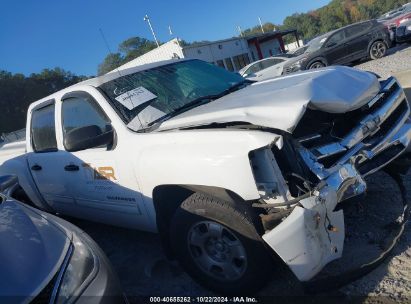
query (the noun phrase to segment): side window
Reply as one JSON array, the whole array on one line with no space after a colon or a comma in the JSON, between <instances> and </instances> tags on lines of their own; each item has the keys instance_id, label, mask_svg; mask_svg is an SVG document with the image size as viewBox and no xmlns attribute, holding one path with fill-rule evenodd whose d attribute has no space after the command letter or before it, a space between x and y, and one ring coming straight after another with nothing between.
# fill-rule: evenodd
<instances>
[{"instance_id":1,"label":"side window","mask_svg":"<svg viewBox=\"0 0 411 304\"><path fill-rule=\"evenodd\" d=\"M364 31L368 29L370 24L367 22L359 24L355 25L354 25L345 29L345 34L348 39L360 34Z\"/></svg>"},{"instance_id":2,"label":"side window","mask_svg":"<svg viewBox=\"0 0 411 304\"><path fill-rule=\"evenodd\" d=\"M283 61L279 59L269 59L262 62L263 69L265 69L272 66L277 64Z\"/></svg>"},{"instance_id":3,"label":"side window","mask_svg":"<svg viewBox=\"0 0 411 304\"><path fill-rule=\"evenodd\" d=\"M257 72L261 70L262 69L261 62L257 62L259 63L256 63L250 67L249 67L245 73L249 75Z\"/></svg>"},{"instance_id":4,"label":"side window","mask_svg":"<svg viewBox=\"0 0 411 304\"><path fill-rule=\"evenodd\" d=\"M32 114L31 123L31 137L33 150L36 152L50 152L57 151L57 147L55 127L55 107L54 103L38 109L34 110Z\"/></svg>"},{"instance_id":5,"label":"side window","mask_svg":"<svg viewBox=\"0 0 411 304\"><path fill-rule=\"evenodd\" d=\"M102 133L107 132L107 127L110 123L110 121L105 114L91 97L85 94L81 94L81 96L71 97L63 100L62 107L62 116L63 136L65 137L67 133L74 129L76 129L92 125L95 125L99 127Z\"/></svg>"},{"instance_id":6,"label":"side window","mask_svg":"<svg viewBox=\"0 0 411 304\"><path fill-rule=\"evenodd\" d=\"M344 31L342 30L338 32L334 34L333 34L326 44L329 45L334 44L338 44L343 40L345 39Z\"/></svg>"}]
</instances>

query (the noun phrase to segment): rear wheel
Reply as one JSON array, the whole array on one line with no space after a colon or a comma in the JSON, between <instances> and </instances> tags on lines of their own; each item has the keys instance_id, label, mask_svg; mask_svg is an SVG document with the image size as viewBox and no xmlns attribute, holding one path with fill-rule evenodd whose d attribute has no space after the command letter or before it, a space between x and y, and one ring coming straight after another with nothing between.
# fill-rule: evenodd
<instances>
[{"instance_id":1,"label":"rear wheel","mask_svg":"<svg viewBox=\"0 0 411 304\"><path fill-rule=\"evenodd\" d=\"M371 45L369 53L371 59L376 60L374 59L379 59L385 56L385 55L387 51L387 46L385 42L381 41L376 41Z\"/></svg>"},{"instance_id":2,"label":"rear wheel","mask_svg":"<svg viewBox=\"0 0 411 304\"><path fill-rule=\"evenodd\" d=\"M315 61L317 62L314 62L309 65L309 69L315 69L322 68L326 66L323 62L319 61Z\"/></svg>"},{"instance_id":3,"label":"rear wheel","mask_svg":"<svg viewBox=\"0 0 411 304\"><path fill-rule=\"evenodd\" d=\"M173 217L171 228L171 242L175 253L181 265L196 281L210 289L225 294L249 294L262 287L267 280L268 274L273 270L270 266L272 262L269 254L264 245L262 240L257 231L258 222L246 208L240 208L234 204L222 201L206 195L195 193L183 202Z\"/></svg>"}]
</instances>

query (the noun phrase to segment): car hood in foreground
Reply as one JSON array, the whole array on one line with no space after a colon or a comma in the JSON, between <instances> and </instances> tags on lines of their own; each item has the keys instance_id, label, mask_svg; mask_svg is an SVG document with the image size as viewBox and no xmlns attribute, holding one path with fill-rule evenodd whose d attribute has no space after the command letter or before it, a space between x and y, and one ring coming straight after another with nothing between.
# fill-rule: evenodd
<instances>
[{"instance_id":1,"label":"car hood in foreground","mask_svg":"<svg viewBox=\"0 0 411 304\"><path fill-rule=\"evenodd\" d=\"M17 202L9 200L0 204L0 296L19 297L26 298L36 296L51 280L57 272L62 263L68 248L70 241L66 234L54 224L47 220L37 213Z\"/></svg>"},{"instance_id":2,"label":"car hood in foreground","mask_svg":"<svg viewBox=\"0 0 411 304\"><path fill-rule=\"evenodd\" d=\"M333 113L344 113L359 108L376 96L380 89L380 85L377 79L373 74L346 67L337 66L303 72L256 83L207 104L192 109L162 123L159 130L191 127L208 125L214 123L221 123L242 122L291 132L296 126L307 108Z\"/></svg>"}]
</instances>

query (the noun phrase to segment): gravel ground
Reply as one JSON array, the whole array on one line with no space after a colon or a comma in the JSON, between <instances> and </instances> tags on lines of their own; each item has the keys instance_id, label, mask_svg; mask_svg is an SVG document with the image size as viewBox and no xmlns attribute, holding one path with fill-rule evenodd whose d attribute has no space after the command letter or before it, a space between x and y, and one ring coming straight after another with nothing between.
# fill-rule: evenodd
<instances>
[{"instance_id":1,"label":"gravel ground","mask_svg":"<svg viewBox=\"0 0 411 304\"><path fill-rule=\"evenodd\" d=\"M386 78L390 76L394 73L406 70L411 70L411 48L409 44L403 44L392 48L388 50L387 56L384 57L378 60L372 60L364 62L355 66L357 68L363 70L371 71L376 73L382 77L382 78Z\"/></svg>"},{"instance_id":2,"label":"gravel ground","mask_svg":"<svg viewBox=\"0 0 411 304\"><path fill-rule=\"evenodd\" d=\"M209 296L214 294L198 285L174 263L168 262L162 252L158 236L156 235L77 220L71 220L92 236L107 254L119 276L128 297L141 296L199 296ZM368 178L368 194L362 201L344 206L347 230L343 258L332 263L326 267L323 273L338 273L356 266L379 255L384 241L390 238L389 224L396 220L401 211L401 202L398 187L386 173L378 173ZM367 275L339 289L321 295L325 296L341 296L344 301L368 303L411 303L411 224L407 224L405 232L389 258L376 269ZM411 68L411 47L405 45L390 49L389 55L379 60L364 62L355 67L375 72L385 78L396 72ZM280 265L272 271L277 275L259 292L259 296L271 295L282 296L302 296L306 294L303 288L286 267ZM405 178L406 189L411 189L411 169Z\"/></svg>"}]
</instances>

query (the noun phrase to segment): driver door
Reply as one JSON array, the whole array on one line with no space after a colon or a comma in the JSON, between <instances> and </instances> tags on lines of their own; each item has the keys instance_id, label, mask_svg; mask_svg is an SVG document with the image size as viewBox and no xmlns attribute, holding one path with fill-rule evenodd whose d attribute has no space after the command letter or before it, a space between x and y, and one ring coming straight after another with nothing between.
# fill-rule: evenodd
<instances>
[{"instance_id":1,"label":"driver door","mask_svg":"<svg viewBox=\"0 0 411 304\"><path fill-rule=\"evenodd\" d=\"M72 152L67 151L67 139L71 131L92 126L100 128L102 134L112 129L111 122L92 96L85 92L76 92L63 98L61 108L61 120L64 146L66 150L66 161L63 165L66 171L67 179L71 179L72 190L76 207L74 216L80 217L96 221L132 228L142 228L146 219L144 212L142 197L133 173L133 166L127 165L115 147L116 137L112 143L78 151Z\"/></svg>"},{"instance_id":2,"label":"driver door","mask_svg":"<svg viewBox=\"0 0 411 304\"><path fill-rule=\"evenodd\" d=\"M341 30L333 34L325 43L324 48L325 48L324 55L329 65L337 64L341 64L345 63L347 58L349 57L350 51L348 46L346 43L345 31Z\"/></svg>"}]
</instances>

